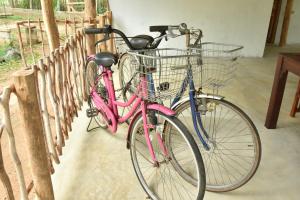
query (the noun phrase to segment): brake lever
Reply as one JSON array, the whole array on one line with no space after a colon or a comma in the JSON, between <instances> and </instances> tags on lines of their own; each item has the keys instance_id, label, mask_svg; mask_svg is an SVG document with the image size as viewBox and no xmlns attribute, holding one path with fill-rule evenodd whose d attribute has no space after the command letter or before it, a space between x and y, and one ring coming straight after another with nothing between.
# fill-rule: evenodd
<instances>
[{"instance_id":1,"label":"brake lever","mask_svg":"<svg viewBox=\"0 0 300 200\"><path fill-rule=\"evenodd\" d=\"M203 36L202 30L200 29L196 30L200 32L199 33L198 35L196 34L197 35L197 39L195 40L194 45L196 45L200 43L201 45L201 39Z\"/></svg>"},{"instance_id":2,"label":"brake lever","mask_svg":"<svg viewBox=\"0 0 300 200\"><path fill-rule=\"evenodd\" d=\"M168 29L168 34L171 38L175 38L176 36L176 35L173 31L178 29L178 26L169 26Z\"/></svg>"}]
</instances>

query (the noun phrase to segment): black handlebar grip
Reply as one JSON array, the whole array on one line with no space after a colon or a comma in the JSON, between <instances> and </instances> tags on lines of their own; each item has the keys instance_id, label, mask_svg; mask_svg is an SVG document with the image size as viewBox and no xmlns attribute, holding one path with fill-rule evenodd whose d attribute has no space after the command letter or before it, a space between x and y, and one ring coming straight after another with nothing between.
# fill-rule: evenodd
<instances>
[{"instance_id":1,"label":"black handlebar grip","mask_svg":"<svg viewBox=\"0 0 300 200\"><path fill-rule=\"evenodd\" d=\"M102 28L88 28L84 29L84 33L87 34L108 34L112 33L112 29L110 25L106 25Z\"/></svg>"},{"instance_id":2,"label":"black handlebar grip","mask_svg":"<svg viewBox=\"0 0 300 200\"><path fill-rule=\"evenodd\" d=\"M105 33L103 29L104 28L86 28L85 30L84 28L84 33L87 34L100 34Z\"/></svg>"},{"instance_id":3,"label":"black handlebar grip","mask_svg":"<svg viewBox=\"0 0 300 200\"><path fill-rule=\"evenodd\" d=\"M158 25L160 26L150 26L149 28L150 32L164 32L168 30L168 26L162 25Z\"/></svg>"}]
</instances>

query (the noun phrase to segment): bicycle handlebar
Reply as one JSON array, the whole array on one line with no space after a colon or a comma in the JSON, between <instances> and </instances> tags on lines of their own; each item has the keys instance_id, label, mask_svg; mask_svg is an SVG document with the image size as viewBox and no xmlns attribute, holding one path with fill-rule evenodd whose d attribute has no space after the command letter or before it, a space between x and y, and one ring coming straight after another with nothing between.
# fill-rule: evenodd
<instances>
[{"instance_id":1,"label":"bicycle handlebar","mask_svg":"<svg viewBox=\"0 0 300 200\"><path fill-rule=\"evenodd\" d=\"M84 33L87 34L105 34L105 38L97 42L96 45L99 43L103 42L109 39L109 34L114 33L118 34L124 41L128 47L132 50L134 50L134 49L131 44L126 35L121 31L117 29L112 28L112 26L110 25L106 25L102 28L88 28L84 29ZM157 47L161 41L161 39L160 39L154 43L151 47L153 49ZM166 32L161 32L161 35L159 36L162 36L166 34Z\"/></svg>"},{"instance_id":2,"label":"bicycle handlebar","mask_svg":"<svg viewBox=\"0 0 300 200\"><path fill-rule=\"evenodd\" d=\"M110 29L104 28L86 28L85 30L84 28L84 33L87 34L97 34L110 33L109 30Z\"/></svg>"},{"instance_id":3,"label":"bicycle handlebar","mask_svg":"<svg viewBox=\"0 0 300 200\"><path fill-rule=\"evenodd\" d=\"M84 33L87 34L105 34L105 38L97 42L96 44L100 43L109 39L109 34L114 33L115 33L121 36L122 38L130 49L134 49L133 48L126 35L121 31L117 29L113 29L111 25L106 25L102 28L88 28L84 29Z\"/></svg>"},{"instance_id":4,"label":"bicycle handlebar","mask_svg":"<svg viewBox=\"0 0 300 200\"><path fill-rule=\"evenodd\" d=\"M178 35L177 35L172 31L177 30L181 33L179 34L182 35L186 35L187 37L187 44L189 47L190 43L190 35L195 36L195 41L193 45L196 45L200 43L203 35L202 36L202 31L199 29L194 29L192 28L188 29L186 24L184 23L182 23L176 26L165 26L167 25L151 26L149 28L150 32L164 32L168 31L169 34L167 36L167 34L157 38L160 38L158 39L169 36L174 38L178 36L180 36Z\"/></svg>"},{"instance_id":5,"label":"bicycle handlebar","mask_svg":"<svg viewBox=\"0 0 300 200\"><path fill-rule=\"evenodd\" d=\"M150 32L160 32L160 36L150 45L149 49L154 49L158 47L163 38L167 38L167 31L171 37L176 37L176 34L173 33L174 29L179 31L181 35L187 34L191 34L191 33L190 29L188 29L186 24L184 23L180 23L182 24L175 26L177 25L168 26L164 25L156 26L149 26ZM84 33L87 34L105 34L105 35L104 39L97 41L95 45L96 45L109 39L109 34L114 33L118 34L124 41L129 48L129 49L134 50L127 36L121 31L117 29L113 29L111 25L106 25L102 28L88 28L84 29ZM201 36L202 38L202 33L200 29L199 30L199 34L197 38L196 42L200 41Z\"/></svg>"},{"instance_id":6,"label":"bicycle handlebar","mask_svg":"<svg viewBox=\"0 0 300 200\"><path fill-rule=\"evenodd\" d=\"M149 27L150 32L164 32L169 31L169 32L176 29L179 30L180 33L183 34L187 33L188 29L187 30L187 25L184 23L179 24L181 25L172 26L174 25L168 26L164 25L152 26Z\"/></svg>"}]
</instances>

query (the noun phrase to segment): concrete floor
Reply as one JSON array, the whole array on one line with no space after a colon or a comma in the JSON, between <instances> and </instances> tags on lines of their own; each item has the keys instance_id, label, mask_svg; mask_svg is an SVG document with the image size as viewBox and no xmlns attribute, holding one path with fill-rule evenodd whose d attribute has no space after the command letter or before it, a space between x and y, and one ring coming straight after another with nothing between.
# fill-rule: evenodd
<instances>
[{"instance_id":1,"label":"concrete floor","mask_svg":"<svg viewBox=\"0 0 300 200\"><path fill-rule=\"evenodd\" d=\"M275 70L276 56L279 51L300 51L300 46L294 46L285 49L279 48L267 48L264 58L244 58L240 59L240 66L237 72L237 78L231 82L229 86L222 92L226 97L226 99L240 106L252 119L256 125L259 131L262 143L262 157L260 166L256 174L251 181L238 190L226 193L216 193L206 192L205 199L208 200L227 199L234 200L243 199L260 200L265 199L280 200L284 199L293 200L298 200L300 193L300 112L295 119L288 116L289 114L298 79L294 74L289 76L281 110L277 129L273 130L269 130L264 127L264 123L269 99ZM83 200L88 199L92 200L97 199L110 200L129 199L145 199L146 196L138 182L133 170L131 163L129 151L125 147L125 139L127 132L127 126L122 124L116 135L112 135L105 130L99 129L90 132L86 132L86 128L88 124L89 120L85 115L85 108L75 120L73 127L73 132L68 140L64 149L64 154L61 158L61 164L55 167L56 173L52 176L56 199L61 200L78 199Z\"/></svg>"}]
</instances>

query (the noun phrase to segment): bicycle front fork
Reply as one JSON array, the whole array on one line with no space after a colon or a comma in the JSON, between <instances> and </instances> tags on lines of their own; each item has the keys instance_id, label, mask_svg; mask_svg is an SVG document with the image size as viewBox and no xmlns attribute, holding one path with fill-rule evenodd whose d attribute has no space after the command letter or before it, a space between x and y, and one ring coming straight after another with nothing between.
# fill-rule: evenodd
<instances>
[{"instance_id":1,"label":"bicycle front fork","mask_svg":"<svg viewBox=\"0 0 300 200\"><path fill-rule=\"evenodd\" d=\"M158 124L158 121L156 116L155 115L154 111L150 110L151 111L147 110L147 105L145 101L142 101L141 103L142 115L143 122L144 134L148 149L151 157L154 163L155 168L156 167L159 167L159 163L155 154L155 153L150 136L149 129L155 129ZM166 147L160 134L160 132L155 132L156 135L160 149L163 152L164 156L168 157L168 152ZM149 121L148 123L147 116L147 112L148 111L149 117Z\"/></svg>"},{"instance_id":2,"label":"bicycle front fork","mask_svg":"<svg viewBox=\"0 0 300 200\"><path fill-rule=\"evenodd\" d=\"M208 141L209 137L203 126L202 120L201 118L201 114L198 110L195 97L195 91L191 90L190 89L189 94L190 104L192 115L194 129L196 132L198 137L203 145L205 149L205 150L209 151L210 150L210 146L208 144L204 139L199 129L199 128L200 127L203 133L207 139ZM199 127L197 126L199 125Z\"/></svg>"}]
</instances>

